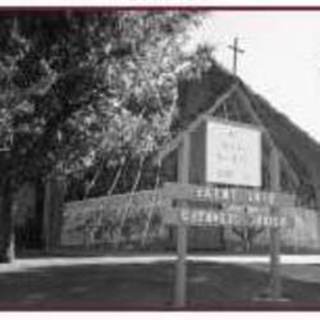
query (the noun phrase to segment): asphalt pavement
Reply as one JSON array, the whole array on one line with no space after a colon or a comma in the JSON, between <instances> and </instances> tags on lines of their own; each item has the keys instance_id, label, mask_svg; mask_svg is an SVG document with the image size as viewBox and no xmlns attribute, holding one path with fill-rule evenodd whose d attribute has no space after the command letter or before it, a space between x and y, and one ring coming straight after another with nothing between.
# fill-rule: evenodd
<instances>
[{"instance_id":1,"label":"asphalt pavement","mask_svg":"<svg viewBox=\"0 0 320 320\"><path fill-rule=\"evenodd\" d=\"M177 258L175 254L165 255L150 255L110 256L88 257L48 257L32 258L16 259L12 264L0 264L0 273L13 272L19 272L40 268L59 266L95 265L119 265L142 264L167 263L173 263ZM265 255L195 255L189 254L187 260L191 262L208 263L224 263L245 265L256 264L268 264L271 256ZM281 255L280 260L281 264L299 265L318 264L320 265L320 255Z\"/></svg>"}]
</instances>

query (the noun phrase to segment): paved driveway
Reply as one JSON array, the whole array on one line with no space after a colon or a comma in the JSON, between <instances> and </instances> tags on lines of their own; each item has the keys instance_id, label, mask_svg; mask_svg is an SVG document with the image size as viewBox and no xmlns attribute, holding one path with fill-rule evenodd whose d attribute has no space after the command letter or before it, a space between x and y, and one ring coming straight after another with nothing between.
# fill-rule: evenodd
<instances>
[{"instance_id":1,"label":"paved driveway","mask_svg":"<svg viewBox=\"0 0 320 320\"><path fill-rule=\"evenodd\" d=\"M162 262L173 262L177 259L175 255L136 255L134 256L114 256L92 257L62 257L60 258L52 257L25 259L17 259L13 264L0 264L0 272L17 272L29 269L43 267L66 266L89 265L118 265L141 264L150 264ZM244 265L257 264L268 264L270 257L267 255L224 255L188 255L188 261L194 262L209 263L246 264ZM320 255L281 255L280 260L282 264L299 265L316 264L320 264Z\"/></svg>"}]
</instances>

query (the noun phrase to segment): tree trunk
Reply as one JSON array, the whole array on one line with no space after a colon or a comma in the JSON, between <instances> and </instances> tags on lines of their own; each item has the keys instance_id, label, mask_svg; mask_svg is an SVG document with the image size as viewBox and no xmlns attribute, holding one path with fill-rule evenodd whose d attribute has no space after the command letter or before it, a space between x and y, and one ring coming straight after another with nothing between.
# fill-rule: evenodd
<instances>
[{"instance_id":1,"label":"tree trunk","mask_svg":"<svg viewBox=\"0 0 320 320\"><path fill-rule=\"evenodd\" d=\"M244 251L245 253L249 253L251 249L251 245L250 232L248 228L246 227L244 231L243 238L243 243Z\"/></svg>"},{"instance_id":2,"label":"tree trunk","mask_svg":"<svg viewBox=\"0 0 320 320\"><path fill-rule=\"evenodd\" d=\"M10 179L5 179L1 182L0 189L0 263L12 262L15 257L14 234L14 225L12 211L12 188Z\"/></svg>"},{"instance_id":3,"label":"tree trunk","mask_svg":"<svg viewBox=\"0 0 320 320\"><path fill-rule=\"evenodd\" d=\"M249 253L251 250L251 243L250 239L246 239L248 238L244 239L244 251L245 253Z\"/></svg>"}]
</instances>

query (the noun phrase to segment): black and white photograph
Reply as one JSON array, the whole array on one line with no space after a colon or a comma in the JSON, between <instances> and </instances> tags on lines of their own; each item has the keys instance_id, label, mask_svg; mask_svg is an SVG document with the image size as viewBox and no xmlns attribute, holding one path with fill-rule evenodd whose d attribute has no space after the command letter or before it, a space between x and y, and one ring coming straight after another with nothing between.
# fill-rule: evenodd
<instances>
[{"instance_id":1,"label":"black and white photograph","mask_svg":"<svg viewBox=\"0 0 320 320\"><path fill-rule=\"evenodd\" d=\"M239 7L66 7L0 8L0 311L141 311L320 310L320 7L311 9Z\"/></svg>"}]
</instances>

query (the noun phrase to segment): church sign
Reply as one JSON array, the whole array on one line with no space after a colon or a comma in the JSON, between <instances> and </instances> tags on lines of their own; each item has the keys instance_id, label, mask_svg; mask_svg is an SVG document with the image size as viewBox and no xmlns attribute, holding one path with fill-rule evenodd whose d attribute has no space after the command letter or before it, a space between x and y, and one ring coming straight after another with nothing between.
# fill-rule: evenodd
<instances>
[{"instance_id":1,"label":"church sign","mask_svg":"<svg viewBox=\"0 0 320 320\"><path fill-rule=\"evenodd\" d=\"M220 225L224 226L249 227L257 227L276 228L285 227L291 223L285 217L272 216L266 215L245 215L241 216L228 211L219 211L215 210L211 211L202 209L198 210L193 210L189 208L185 208L180 211L180 218L182 223L194 226L210 226Z\"/></svg>"},{"instance_id":2,"label":"church sign","mask_svg":"<svg viewBox=\"0 0 320 320\"><path fill-rule=\"evenodd\" d=\"M279 152L273 143L269 141L271 149L268 159L268 167L270 175L269 191L262 191L262 138L263 128L245 124L214 118L207 115L199 117L188 129L175 139L175 144L178 148L178 176L177 183L166 183L163 189L163 195L172 199L172 207L164 216L165 223L175 225L177 229L177 252L175 294L175 306L184 308L186 301L186 292L187 274L186 270L187 244L187 226L229 226L249 228L270 228L270 262L271 284L271 297L276 300L281 298L281 282L279 257L280 253L280 229L292 227L294 220L279 208L295 206L295 196L281 192L281 176Z\"/></svg>"},{"instance_id":3,"label":"church sign","mask_svg":"<svg viewBox=\"0 0 320 320\"><path fill-rule=\"evenodd\" d=\"M167 212L164 216L164 222L173 225L177 225L180 223L191 226L225 226L267 228L277 228L292 227L294 222L293 217L283 215L281 216L277 215L270 207L261 207L249 205L226 205L220 208L213 204L201 202L185 200L180 201L174 201L175 209Z\"/></svg>"},{"instance_id":4,"label":"church sign","mask_svg":"<svg viewBox=\"0 0 320 320\"><path fill-rule=\"evenodd\" d=\"M261 187L262 182L261 175L261 131L255 127L241 124L231 124L215 118L209 119L206 122L206 166L205 178L206 182L215 183L220 183L232 185L242 185L254 187Z\"/></svg>"},{"instance_id":5,"label":"church sign","mask_svg":"<svg viewBox=\"0 0 320 320\"><path fill-rule=\"evenodd\" d=\"M192 199L200 201L220 203L225 203L248 204L262 206L294 206L295 202L295 196L291 194L275 192L262 191L258 189L248 188L233 188L210 186L201 186L190 184L170 183L166 183L164 187L163 194L178 199Z\"/></svg>"},{"instance_id":6,"label":"church sign","mask_svg":"<svg viewBox=\"0 0 320 320\"><path fill-rule=\"evenodd\" d=\"M176 210L168 210L164 216L165 223L178 225L177 224L182 223L193 226L228 225L237 226L277 228L288 227L292 227L293 219L289 217L281 216L281 217L274 213L274 207L291 207L295 205L295 196L291 194L276 192L269 192L251 188L233 188L210 186L199 186L190 184L166 183L162 191L164 197L174 199L173 204Z\"/></svg>"}]
</instances>

